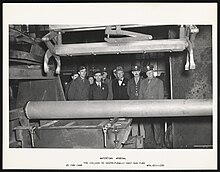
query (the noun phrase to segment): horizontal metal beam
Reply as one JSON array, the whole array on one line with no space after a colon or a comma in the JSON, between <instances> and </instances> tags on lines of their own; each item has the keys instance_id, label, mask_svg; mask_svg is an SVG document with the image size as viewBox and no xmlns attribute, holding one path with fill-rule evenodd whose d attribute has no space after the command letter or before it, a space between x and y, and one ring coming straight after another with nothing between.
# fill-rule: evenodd
<instances>
[{"instance_id":1,"label":"horizontal metal beam","mask_svg":"<svg viewBox=\"0 0 220 172\"><path fill-rule=\"evenodd\" d=\"M101 118L124 117L169 117L192 116L212 116L212 100L188 99L189 100L181 99L165 100L136 100L132 101L128 100L97 101L32 101L28 102L25 108L25 112L28 119L50 119L83 118Z\"/></svg>"},{"instance_id":2,"label":"horizontal metal beam","mask_svg":"<svg viewBox=\"0 0 220 172\"><path fill-rule=\"evenodd\" d=\"M106 29L107 26L112 26L110 27L115 28L113 27L117 25L49 25L49 30L59 31L63 30L61 31L80 31L97 30L102 30ZM159 26L157 25L152 25L136 24L128 24L126 25L120 25L122 29L123 28L133 28L140 27L155 26Z\"/></svg>"},{"instance_id":3,"label":"horizontal metal beam","mask_svg":"<svg viewBox=\"0 0 220 172\"><path fill-rule=\"evenodd\" d=\"M21 68L17 66L10 66L9 69L9 79L54 79L55 77L53 73L48 73L47 75L43 75L43 73L42 69L32 69L25 66L26 67Z\"/></svg>"},{"instance_id":4,"label":"horizontal metal beam","mask_svg":"<svg viewBox=\"0 0 220 172\"><path fill-rule=\"evenodd\" d=\"M134 53L155 52L170 52L175 51L173 52L182 51L188 46L188 43L183 39L168 39L166 40L152 40L140 41L136 41L125 43L108 43L104 42L100 43L93 43L73 44L67 44L55 45L55 54L60 56L77 55L83 55L102 54L115 54L122 53L120 54L129 53Z\"/></svg>"}]
</instances>

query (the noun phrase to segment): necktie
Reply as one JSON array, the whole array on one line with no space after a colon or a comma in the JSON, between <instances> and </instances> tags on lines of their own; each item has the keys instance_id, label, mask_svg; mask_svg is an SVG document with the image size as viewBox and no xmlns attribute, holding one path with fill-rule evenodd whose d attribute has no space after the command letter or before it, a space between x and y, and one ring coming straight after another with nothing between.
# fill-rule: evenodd
<instances>
[{"instance_id":1,"label":"necktie","mask_svg":"<svg viewBox=\"0 0 220 172\"><path fill-rule=\"evenodd\" d=\"M101 88L101 83L98 83L98 87Z\"/></svg>"},{"instance_id":2,"label":"necktie","mask_svg":"<svg viewBox=\"0 0 220 172\"><path fill-rule=\"evenodd\" d=\"M124 80L119 80L119 86L121 86L121 85L123 81Z\"/></svg>"},{"instance_id":3,"label":"necktie","mask_svg":"<svg viewBox=\"0 0 220 172\"><path fill-rule=\"evenodd\" d=\"M135 83L137 86L138 81L137 77L136 79L135 77Z\"/></svg>"}]
</instances>

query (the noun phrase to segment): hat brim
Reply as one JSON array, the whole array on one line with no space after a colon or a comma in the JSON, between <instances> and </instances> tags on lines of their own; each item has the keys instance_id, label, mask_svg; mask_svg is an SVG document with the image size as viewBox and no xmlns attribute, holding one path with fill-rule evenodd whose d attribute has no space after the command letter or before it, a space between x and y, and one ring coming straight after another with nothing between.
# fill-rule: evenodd
<instances>
[{"instance_id":1,"label":"hat brim","mask_svg":"<svg viewBox=\"0 0 220 172\"><path fill-rule=\"evenodd\" d=\"M95 71L93 75L96 75L98 73L102 74L102 72L101 71L97 71L96 73Z\"/></svg>"},{"instance_id":2,"label":"hat brim","mask_svg":"<svg viewBox=\"0 0 220 172\"><path fill-rule=\"evenodd\" d=\"M146 72L153 71L155 70L152 69L150 70L146 70Z\"/></svg>"},{"instance_id":3,"label":"hat brim","mask_svg":"<svg viewBox=\"0 0 220 172\"><path fill-rule=\"evenodd\" d=\"M131 71L141 71L141 69L134 69Z\"/></svg>"}]
</instances>

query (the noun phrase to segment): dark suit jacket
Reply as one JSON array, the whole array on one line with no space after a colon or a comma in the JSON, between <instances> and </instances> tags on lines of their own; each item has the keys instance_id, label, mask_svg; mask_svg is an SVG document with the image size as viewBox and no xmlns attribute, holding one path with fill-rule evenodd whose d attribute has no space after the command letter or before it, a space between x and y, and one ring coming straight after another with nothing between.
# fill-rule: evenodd
<instances>
[{"instance_id":1,"label":"dark suit jacket","mask_svg":"<svg viewBox=\"0 0 220 172\"><path fill-rule=\"evenodd\" d=\"M77 79L71 81L71 84L70 82L69 88L67 92L67 99L70 100L88 100L89 98L89 87L90 85L88 80L86 79L85 78L83 82L79 76Z\"/></svg>"},{"instance_id":2,"label":"dark suit jacket","mask_svg":"<svg viewBox=\"0 0 220 172\"><path fill-rule=\"evenodd\" d=\"M136 85L134 78L131 78L128 82L127 90L129 97L130 100L137 100L138 98L140 88L141 78L140 76L138 83Z\"/></svg>"},{"instance_id":3,"label":"dark suit jacket","mask_svg":"<svg viewBox=\"0 0 220 172\"><path fill-rule=\"evenodd\" d=\"M96 82L95 82L90 86L89 93L89 100L107 100L108 94L108 88L107 84L103 83L101 83L101 88L97 86Z\"/></svg>"},{"instance_id":4,"label":"dark suit jacket","mask_svg":"<svg viewBox=\"0 0 220 172\"><path fill-rule=\"evenodd\" d=\"M103 82L103 83L107 84L108 88L108 96L107 100L112 100L113 99L112 86L112 81L110 79L106 78Z\"/></svg>"},{"instance_id":5,"label":"dark suit jacket","mask_svg":"<svg viewBox=\"0 0 220 172\"><path fill-rule=\"evenodd\" d=\"M163 99L164 97L164 90L163 81L155 77L150 81L152 82L148 83L148 78L147 78L143 80L142 81L140 87L139 95L139 99Z\"/></svg>"},{"instance_id":6,"label":"dark suit jacket","mask_svg":"<svg viewBox=\"0 0 220 172\"><path fill-rule=\"evenodd\" d=\"M121 86L119 86L118 79L114 79L112 82L113 99L114 100L128 100L129 98L128 94L127 93L127 89L128 79L126 78L124 78L122 83Z\"/></svg>"}]
</instances>

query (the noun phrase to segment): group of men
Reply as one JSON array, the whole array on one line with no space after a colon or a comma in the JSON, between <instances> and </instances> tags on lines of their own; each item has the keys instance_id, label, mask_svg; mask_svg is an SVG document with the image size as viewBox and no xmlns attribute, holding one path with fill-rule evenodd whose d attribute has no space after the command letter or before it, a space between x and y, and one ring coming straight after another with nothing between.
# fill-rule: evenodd
<instances>
[{"instance_id":1,"label":"group of men","mask_svg":"<svg viewBox=\"0 0 220 172\"><path fill-rule=\"evenodd\" d=\"M164 90L163 81L154 76L154 66L149 64L146 68L146 72L147 78L143 80L140 75L141 71L141 67L138 65L134 65L131 70L134 77L130 79L130 80L124 77L124 69L120 66L116 67L114 71L115 79L111 80L107 78L107 72L98 70L93 74L94 81L90 82L90 80L86 78L86 69L84 66L80 66L78 70L78 76L73 79L69 85L67 92L67 100L73 101L74 100L126 100L159 99L164 99ZM164 136L163 127L162 123L155 120L153 122L148 120L144 120L145 138L144 148L164 148Z\"/></svg>"}]
</instances>

